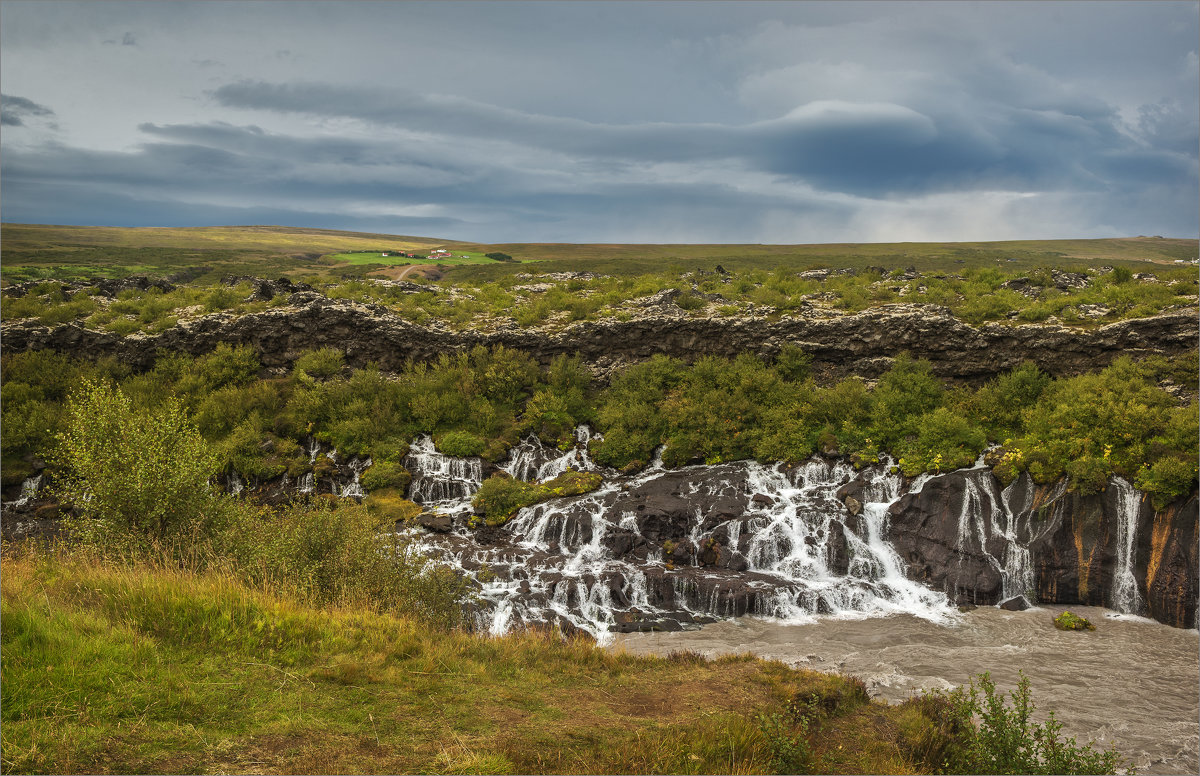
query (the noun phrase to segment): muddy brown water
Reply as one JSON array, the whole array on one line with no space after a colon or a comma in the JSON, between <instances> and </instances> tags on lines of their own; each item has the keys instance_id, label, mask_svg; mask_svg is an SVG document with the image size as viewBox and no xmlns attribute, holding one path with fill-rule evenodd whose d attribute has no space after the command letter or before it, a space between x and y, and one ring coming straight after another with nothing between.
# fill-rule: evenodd
<instances>
[{"instance_id":1,"label":"muddy brown water","mask_svg":"<svg viewBox=\"0 0 1200 776\"><path fill-rule=\"evenodd\" d=\"M873 697L896 703L924 690L957 686L986 670L1004 693L1015 688L1022 670L1029 678L1039 720L1051 709L1064 727L1062 734L1106 748L1112 744L1141 774L1200 773L1200 638L1196 630L1183 630L1093 607L1068 607L1097 625L1094 632L1065 632L1054 629L1051 619L1067 607L1043 606L1020 613L985 607L964 614L952 625L937 625L910 615L855 620L829 619L811 624L789 625L757 618L740 618L707 625L698 630L673 633L638 633L618 636L611 647L639 654L666 654L678 650L693 650L709 657L747 651L799 667L855 675L864 680Z\"/></svg>"}]
</instances>

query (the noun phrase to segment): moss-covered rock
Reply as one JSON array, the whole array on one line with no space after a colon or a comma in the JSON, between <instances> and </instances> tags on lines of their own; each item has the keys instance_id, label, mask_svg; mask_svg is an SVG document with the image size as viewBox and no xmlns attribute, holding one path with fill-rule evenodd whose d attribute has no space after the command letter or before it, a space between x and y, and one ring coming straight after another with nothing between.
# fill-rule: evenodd
<instances>
[{"instance_id":1,"label":"moss-covered rock","mask_svg":"<svg viewBox=\"0 0 1200 776\"><path fill-rule=\"evenodd\" d=\"M1075 614L1069 611L1065 611L1053 619L1055 627L1061 630L1086 630L1090 631L1095 630L1095 626L1086 619Z\"/></svg>"}]
</instances>

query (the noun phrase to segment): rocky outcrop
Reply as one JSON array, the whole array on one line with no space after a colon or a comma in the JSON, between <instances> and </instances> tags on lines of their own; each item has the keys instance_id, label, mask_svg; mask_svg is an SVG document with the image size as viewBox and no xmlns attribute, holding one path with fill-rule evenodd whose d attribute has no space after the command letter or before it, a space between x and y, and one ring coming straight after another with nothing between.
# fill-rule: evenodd
<instances>
[{"instance_id":1,"label":"rocky outcrop","mask_svg":"<svg viewBox=\"0 0 1200 776\"><path fill-rule=\"evenodd\" d=\"M946 474L930 481L917 493L906 494L889 509L891 541L908 565L909 576L946 592L956 604L994 604L1007 597L1023 594L1041 603L1080 604L1127 609L1117 578L1121 565L1122 529L1131 528L1136 539L1127 566L1131 576L1135 612L1177 627L1196 627L1199 594L1197 547L1200 536L1200 512L1195 494L1156 512L1149 500L1112 482L1103 492L1085 495L1067 490L1063 482L1050 486L1036 486L1026 475L1004 489L988 469ZM1024 562L1011 541L1029 552ZM1134 493L1132 504L1125 496Z\"/></svg>"},{"instance_id":2,"label":"rocky outcrop","mask_svg":"<svg viewBox=\"0 0 1200 776\"><path fill-rule=\"evenodd\" d=\"M473 330L455 332L437 325L420 326L378 307L331 300L311 290L291 294L288 305L240 316L220 312L181 323L156 335L135 334L126 336L86 329L75 323L50 327L26 320L3 324L4 350L49 349L91 357L113 355L142 369L151 366L162 348L195 355L206 353L222 342L254 346L267 367L288 367L304 350L329 346L343 351L351 367L376 362L385 372L398 370L409 360L419 361L478 345L507 347L526 351L545 364L560 354L578 354L601 376L622 365L661 353L689 360L703 354L731 357L748 351L770 357L786 344L800 346L811 356L816 373L831 379L855 373L871 379L885 372L894 356L903 351L930 361L936 374L976 383L1031 360L1056 377L1104 367L1118 355L1179 354L1194 349L1199 329L1194 311L1168 313L1086 329L1044 324L970 326L938 306L891 305L847 316L816 310L774 320L761 317L675 317L651 313L625 321L613 319L575 323L558 330L510 328L492 332ZM261 292L277 293L273 285Z\"/></svg>"}]
</instances>

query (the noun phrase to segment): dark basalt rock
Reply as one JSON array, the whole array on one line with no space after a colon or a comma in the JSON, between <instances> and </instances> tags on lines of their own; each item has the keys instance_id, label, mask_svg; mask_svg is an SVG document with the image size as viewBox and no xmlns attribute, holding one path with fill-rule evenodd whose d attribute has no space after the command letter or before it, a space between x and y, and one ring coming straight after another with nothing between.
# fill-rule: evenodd
<instances>
[{"instance_id":1,"label":"dark basalt rock","mask_svg":"<svg viewBox=\"0 0 1200 776\"><path fill-rule=\"evenodd\" d=\"M448 533L452 528L452 520L449 515L433 513L422 513L417 518L418 524L430 531L437 533Z\"/></svg>"},{"instance_id":2,"label":"dark basalt rock","mask_svg":"<svg viewBox=\"0 0 1200 776\"><path fill-rule=\"evenodd\" d=\"M1006 599L998 604L998 608L1008 611L1025 611L1033 606L1024 595L1019 595Z\"/></svg>"},{"instance_id":3,"label":"dark basalt rock","mask_svg":"<svg viewBox=\"0 0 1200 776\"><path fill-rule=\"evenodd\" d=\"M960 536L959 519L966 497L966 484L962 475L953 474L931 480L919 493L905 495L889 508L891 527L890 538L901 558L909 563L908 575L950 595L952 600L958 600L960 591L969 590L971 603L997 603L1003 580L991 558L1002 558L1006 545L1001 537L986 537L982 545L972 531L965 537Z\"/></svg>"},{"instance_id":4,"label":"dark basalt rock","mask_svg":"<svg viewBox=\"0 0 1200 776\"><path fill-rule=\"evenodd\" d=\"M450 331L438 325L421 326L365 305L330 299L312 290L290 292L288 305L241 316L219 313L184 321L159 334L122 336L82 328L78 323L46 326L29 319L3 323L5 350L51 349L91 357L113 355L138 368L152 367L160 348L199 356L222 342L254 346L266 367L286 367L305 350L327 346L344 351L348 365L359 368L373 361L384 371L399 371L409 359L422 361L477 345L506 347L527 351L544 364L561 354L578 354L601 377L621 366L663 353L690 360L702 354L730 357L749 352L771 357L785 344L799 345L812 357L814 374L829 379L854 374L873 379L887 369L896 353L907 349L914 357L928 359L937 375L979 384L1029 359L1053 376L1070 375L1107 366L1117 355L1177 354L1194 350L1198 329L1193 311L1165 313L1084 330L1044 324L987 324L975 328L936 306L891 305L850 315L815 312L778 319L682 317L652 313L628 321L610 320L576 322L560 330L524 329Z\"/></svg>"}]
</instances>

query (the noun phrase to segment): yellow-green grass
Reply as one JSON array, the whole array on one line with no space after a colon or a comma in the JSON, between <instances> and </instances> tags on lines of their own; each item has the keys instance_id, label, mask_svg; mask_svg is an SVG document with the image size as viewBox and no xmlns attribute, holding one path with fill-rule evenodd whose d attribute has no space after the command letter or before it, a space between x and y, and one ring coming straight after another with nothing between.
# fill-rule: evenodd
<instances>
[{"instance_id":1,"label":"yellow-green grass","mask_svg":"<svg viewBox=\"0 0 1200 776\"><path fill-rule=\"evenodd\" d=\"M177 564L122 566L59 550L6 549L2 579L3 767L6 772L505 773L770 773L777 742L766 736L755 715L779 713L795 697L851 698L810 729L813 773L910 773L928 770L906 728L923 728L912 707L865 703L850 679L804 671L744 655L709 661L689 653L665 658L636 657L537 632L496 638L432 630L416 622L357 609L315 610L269 590L251 589L227 574L181 571Z\"/></svg>"},{"instance_id":2,"label":"yellow-green grass","mask_svg":"<svg viewBox=\"0 0 1200 776\"><path fill-rule=\"evenodd\" d=\"M417 250L451 245L453 241L419 237L274 226L148 227L65 226L4 223L0 228L0 236L5 250L39 248L52 245L75 246L113 246L133 248L172 248L183 250L227 249L278 252L325 253L383 247Z\"/></svg>"},{"instance_id":3,"label":"yellow-green grass","mask_svg":"<svg viewBox=\"0 0 1200 776\"><path fill-rule=\"evenodd\" d=\"M0 226L0 243L3 249L3 266L0 275L6 283L39 278L63 279L124 276L130 274L174 275L182 272L202 283L218 282L223 275L291 276L300 277L323 273L330 268L318 260L325 254L358 250L403 250L426 252L432 247L461 248L457 242L426 238L268 226L172 228L81 227L6 223ZM370 268L350 267L341 271L360 274Z\"/></svg>"}]
</instances>

